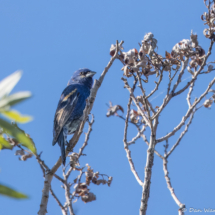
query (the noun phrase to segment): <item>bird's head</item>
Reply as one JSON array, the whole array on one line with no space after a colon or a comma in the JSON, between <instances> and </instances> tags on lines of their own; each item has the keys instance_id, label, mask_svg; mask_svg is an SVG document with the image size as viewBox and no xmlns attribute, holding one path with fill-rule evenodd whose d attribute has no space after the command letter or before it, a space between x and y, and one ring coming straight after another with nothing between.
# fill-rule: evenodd
<instances>
[{"instance_id":1,"label":"bird's head","mask_svg":"<svg viewBox=\"0 0 215 215\"><path fill-rule=\"evenodd\" d=\"M69 85L75 83L83 84L91 88L93 83L93 79L91 78L97 73L86 68L82 68L84 69L80 69L74 72L73 76L72 76L67 85Z\"/></svg>"}]
</instances>

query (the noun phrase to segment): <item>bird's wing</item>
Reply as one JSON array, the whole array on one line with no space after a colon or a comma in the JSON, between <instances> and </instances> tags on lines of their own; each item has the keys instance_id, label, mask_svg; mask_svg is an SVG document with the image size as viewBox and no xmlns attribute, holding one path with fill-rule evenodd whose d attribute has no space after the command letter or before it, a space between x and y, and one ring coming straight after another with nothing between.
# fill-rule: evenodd
<instances>
[{"instance_id":1,"label":"bird's wing","mask_svg":"<svg viewBox=\"0 0 215 215\"><path fill-rule=\"evenodd\" d=\"M58 137L63 127L71 115L77 103L80 96L80 94L77 85L71 85L67 87L66 87L61 96L55 115L54 121L53 140L53 146L57 141Z\"/></svg>"}]
</instances>

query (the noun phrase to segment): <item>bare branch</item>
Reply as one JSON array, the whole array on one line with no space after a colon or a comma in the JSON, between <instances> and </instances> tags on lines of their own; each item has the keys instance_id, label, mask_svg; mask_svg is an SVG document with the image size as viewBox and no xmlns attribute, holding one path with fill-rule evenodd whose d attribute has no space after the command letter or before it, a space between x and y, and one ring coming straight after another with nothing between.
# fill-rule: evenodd
<instances>
[{"instance_id":1,"label":"bare branch","mask_svg":"<svg viewBox=\"0 0 215 215\"><path fill-rule=\"evenodd\" d=\"M197 99L196 100L193 104L188 110L186 114L182 119L180 123L172 130L174 131L172 131L165 136L161 138L157 139L156 143L161 142L167 139L175 134L185 123L185 122L199 102L203 99L215 82L215 77L209 84L207 88L203 94Z\"/></svg>"},{"instance_id":2,"label":"bare branch","mask_svg":"<svg viewBox=\"0 0 215 215\"><path fill-rule=\"evenodd\" d=\"M66 203L66 207L68 207L70 215L75 215L73 210L71 200L72 202L72 198L70 198L70 184L69 186L67 179L69 178L67 178L65 173L63 170L64 182L65 180L64 185L65 193Z\"/></svg>"},{"instance_id":3,"label":"bare branch","mask_svg":"<svg viewBox=\"0 0 215 215\"><path fill-rule=\"evenodd\" d=\"M164 158L163 161L163 169L167 185L168 188L170 192L172 197L176 203L179 207L179 215L181 214L181 215L185 214L183 212L183 208L185 208L185 205L181 203L177 197L171 184L171 183L168 170L167 167L167 162L168 162L166 158Z\"/></svg>"},{"instance_id":4,"label":"bare branch","mask_svg":"<svg viewBox=\"0 0 215 215\"><path fill-rule=\"evenodd\" d=\"M141 134L141 130L140 127L136 124L130 121L127 121L130 123L136 126L136 127L138 131L138 133L136 137L137 137L139 133L140 135L143 139L146 144L149 145L149 141L147 139L146 135L143 133L146 127L141 128L143 129L144 128L143 132ZM155 150L154 149L154 153L162 159L163 159L163 156ZM124 120L124 121L127 120L123 117L121 116L117 116L120 118ZM129 143L128 141L128 145L132 144L131 141ZM133 140L135 137L131 140L133 141Z\"/></svg>"},{"instance_id":5,"label":"bare branch","mask_svg":"<svg viewBox=\"0 0 215 215\"><path fill-rule=\"evenodd\" d=\"M191 101L191 96L193 89L194 86L194 82L192 82L190 86L189 91L187 95L187 99L188 107L191 108L191 102L190 99Z\"/></svg>"},{"instance_id":6,"label":"bare branch","mask_svg":"<svg viewBox=\"0 0 215 215\"><path fill-rule=\"evenodd\" d=\"M54 198L61 209L63 215L67 215L67 212L63 205L62 205L60 201L55 194L52 189L53 188L50 188L50 192L51 194Z\"/></svg>"},{"instance_id":7,"label":"bare branch","mask_svg":"<svg viewBox=\"0 0 215 215\"><path fill-rule=\"evenodd\" d=\"M146 215L150 190L151 180L152 173L152 169L154 158L155 149L156 139L156 132L158 123L158 119L156 118L154 121L153 125L153 129L151 129L150 140L149 146L148 147L146 161L145 172L145 176L143 186L141 202L140 209L140 215ZM160 153L155 153L158 154Z\"/></svg>"},{"instance_id":8,"label":"bare branch","mask_svg":"<svg viewBox=\"0 0 215 215\"><path fill-rule=\"evenodd\" d=\"M151 177L152 173L152 168L154 159L154 155L155 139L155 133L154 135L151 130L151 133L151 134L149 146L147 152L146 164L145 169L145 176L143 186L141 202L140 209L140 215L145 215L146 213L147 208L148 204L149 195L150 191Z\"/></svg>"}]
</instances>

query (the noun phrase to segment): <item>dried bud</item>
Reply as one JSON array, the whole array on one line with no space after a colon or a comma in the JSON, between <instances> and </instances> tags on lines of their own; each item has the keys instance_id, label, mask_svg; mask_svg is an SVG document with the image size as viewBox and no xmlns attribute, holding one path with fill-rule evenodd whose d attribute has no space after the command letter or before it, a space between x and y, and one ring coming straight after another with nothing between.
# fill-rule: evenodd
<instances>
[{"instance_id":1,"label":"dried bud","mask_svg":"<svg viewBox=\"0 0 215 215\"><path fill-rule=\"evenodd\" d=\"M75 166L80 166L79 163L78 158L79 160L78 153L74 153L74 152L67 157L70 157L70 166L74 169L77 167Z\"/></svg>"},{"instance_id":2,"label":"dried bud","mask_svg":"<svg viewBox=\"0 0 215 215\"><path fill-rule=\"evenodd\" d=\"M75 190L74 193L79 195L80 196L84 195L84 194L89 192L89 190L86 184L87 183L78 183L80 184L76 184L74 187Z\"/></svg>"},{"instance_id":3,"label":"dried bud","mask_svg":"<svg viewBox=\"0 0 215 215\"><path fill-rule=\"evenodd\" d=\"M118 112L118 110L122 111L123 114L124 112L124 108L123 110L122 106L118 105L112 106L112 104L110 101L110 106L106 115L108 117L114 115L118 116L117 110Z\"/></svg>"},{"instance_id":4,"label":"dried bud","mask_svg":"<svg viewBox=\"0 0 215 215\"><path fill-rule=\"evenodd\" d=\"M215 104L215 93L214 95L213 93L212 98Z\"/></svg>"},{"instance_id":5,"label":"dried bud","mask_svg":"<svg viewBox=\"0 0 215 215\"><path fill-rule=\"evenodd\" d=\"M108 186L110 186L112 182L113 179L114 178L110 176L108 179L108 183L107 181Z\"/></svg>"},{"instance_id":6,"label":"dried bud","mask_svg":"<svg viewBox=\"0 0 215 215\"><path fill-rule=\"evenodd\" d=\"M103 184L103 185L107 183L107 181L103 179L99 179L101 180L97 180L96 185L98 185Z\"/></svg>"},{"instance_id":7,"label":"dried bud","mask_svg":"<svg viewBox=\"0 0 215 215\"><path fill-rule=\"evenodd\" d=\"M171 59L172 58L171 54L166 51L165 53L165 57L168 59Z\"/></svg>"},{"instance_id":8,"label":"dried bud","mask_svg":"<svg viewBox=\"0 0 215 215\"><path fill-rule=\"evenodd\" d=\"M138 102L139 102L143 104L144 104L143 96L137 96L136 98Z\"/></svg>"},{"instance_id":9,"label":"dried bud","mask_svg":"<svg viewBox=\"0 0 215 215\"><path fill-rule=\"evenodd\" d=\"M178 54L182 51L188 51L192 46L192 42L188 39L184 39L178 43L173 47L172 51Z\"/></svg>"},{"instance_id":10,"label":"dried bud","mask_svg":"<svg viewBox=\"0 0 215 215\"><path fill-rule=\"evenodd\" d=\"M116 49L116 45L112 44L110 50L110 55L113 56L114 56ZM123 47L122 46L118 47L122 50L123 50Z\"/></svg>"},{"instance_id":11,"label":"dried bud","mask_svg":"<svg viewBox=\"0 0 215 215\"><path fill-rule=\"evenodd\" d=\"M143 40L142 41L141 51L144 53L146 53L150 55L151 57L153 54L154 50L157 46L157 41L154 37L154 35L150 32L145 35Z\"/></svg>"},{"instance_id":12,"label":"dried bud","mask_svg":"<svg viewBox=\"0 0 215 215\"><path fill-rule=\"evenodd\" d=\"M213 65L209 65L208 68L208 73L212 71L213 69Z\"/></svg>"},{"instance_id":13,"label":"dried bud","mask_svg":"<svg viewBox=\"0 0 215 215\"><path fill-rule=\"evenodd\" d=\"M19 144L19 142L13 138L8 137L7 139L9 143L13 146L15 146Z\"/></svg>"},{"instance_id":14,"label":"dried bud","mask_svg":"<svg viewBox=\"0 0 215 215\"><path fill-rule=\"evenodd\" d=\"M191 35L190 38L192 42L192 47L194 48L198 46L197 34L193 34L193 31L191 31Z\"/></svg>"},{"instance_id":15,"label":"dried bud","mask_svg":"<svg viewBox=\"0 0 215 215\"><path fill-rule=\"evenodd\" d=\"M81 197L82 201L86 203L96 200L96 196L92 193L91 192L86 194L82 196Z\"/></svg>"},{"instance_id":16,"label":"dried bud","mask_svg":"<svg viewBox=\"0 0 215 215\"><path fill-rule=\"evenodd\" d=\"M150 42L150 40L152 40L154 36L153 33L149 32L150 33L147 33L144 37L143 41L146 42Z\"/></svg>"},{"instance_id":17,"label":"dried bud","mask_svg":"<svg viewBox=\"0 0 215 215\"><path fill-rule=\"evenodd\" d=\"M22 155L20 156L25 155L25 153L23 149L19 150L17 150L15 151L15 155Z\"/></svg>"},{"instance_id":18,"label":"dried bud","mask_svg":"<svg viewBox=\"0 0 215 215\"><path fill-rule=\"evenodd\" d=\"M209 99L208 99L204 102L203 106L204 104L204 107L209 108L210 108L213 102L213 100Z\"/></svg>"},{"instance_id":19,"label":"dried bud","mask_svg":"<svg viewBox=\"0 0 215 215\"><path fill-rule=\"evenodd\" d=\"M164 71L171 71L171 67L170 63L166 60L165 59L163 66L164 64Z\"/></svg>"},{"instance_id":20,"label":"dried bud","mask_svg":"<svg viewBox=\"0 0 215 215\"><path fill-rule=\"evenodd\" d=\"M20 160L25 161L29 158L30 158L34 155L32 154L28 153L30 154L28 154L21 156Z\"/></svg>"},{"instance_id":21,"label":"dried bud","mask_svg":"<svg viewBox=\"0 0 215 215\"><path fill-rule=\"evenodd\" d=\"M197 45L196 49L198 52L198 57L203 57L205 55L205 51L202 47L198 46Z\"/></svg>"},{"instance_id":22,"label":"dried bud","mask_svg":"<svg viewBox=\"0 0 215 215\"><path fill-rule=\"evenodd\" d=\"M86 180L86 184L89 185L91 180L92 180L93 176L93 169L91 169L91 167L87 164L86 166L88 167L86 173L85 171Z\"/></svg>"},{"instance_id":23,"label":"dried bud","mask_svg":"<svg viewBox=\"0 0 215 215\"><path fill-rule=\"evenodd\" d=\"M129 65L133 65L134 63L137 59L138 55L138 51L134 48L135 49L132 49L127 52L123 52L124 58L125 63Z\"/></svg>"},{"instance_id":24,"label":"dried bud","mask_svg":"<svg viewBox=\"0 0 215 215\"><path fill-rule=\"evenodd\" d=\"M138 112L132 109L130 112L130 120L134 123L138 123L139 119L139 115Z\"/></svg>"},{"instance_id":25,"label":"dried bud","mask_svg":"<svg viewBox=\"0 0 215 215\"><path fill-rule=\"evenodd\" d=\"M132 77L131 69L130 68L129 69L127 65L123 67L123 71L124 71L123 75L127 77Z\"/></svg>"},{"instance_id":26,"label":"dried bud","mask_svg":"<svg viewBox=\"0 0 215 215\"><path fill-rule=\"evenodd\" d=\"M21 150L16 150L15 155L19 155L22 157L19 157L19 160L25 161L29 158L30 158L34 155L31 153L26 152L26 155L25 152L22 148Z\"/></svg>"}]
</instances>

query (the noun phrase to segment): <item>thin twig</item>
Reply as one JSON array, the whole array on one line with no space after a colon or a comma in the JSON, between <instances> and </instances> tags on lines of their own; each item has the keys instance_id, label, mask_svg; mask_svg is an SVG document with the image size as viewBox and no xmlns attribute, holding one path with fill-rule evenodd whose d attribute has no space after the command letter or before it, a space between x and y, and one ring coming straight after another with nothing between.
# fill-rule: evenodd
<instances>
[{"instance_id":1,"label":"thin twig","mask_svg":"<svg viewBox=\"0 0 215 215\"><path fill-rule=\"evenodd\" d=\"M125 149L128 160L128 161L130 165L131 170L135 177L137 181L142 187L143 183L139 177L137 171L136 172L135 167L133 161L131 157L131 151L129 149L127 141L127 137L128 121L130 111L130 107L132 100L131 96L130 98L129 96L129 101L127 107L128 107L127 112L125 123L124 136L123 140L124 144L124 149Z\"/></svg>"},{"instance_id":2,"label":"thin twig","mask_svg":"<svg viewBox=\"0 0 215 215\"><path fill-rule=\"evenodd\" d=\"M54 174L54 177L63 183L65 182L64 179L63 179L59 176L56 174Z\"/></svg>"},{"instance_id":3,"label":"thin twig","mask_svg":"<svg viewBox=\"0 0 215 215\"><path fill-rule=\"evenodd\" d=\"M134 138L133 137L131 141L127 142L127 144L128 146L135 143L137 139L139 139L142 135L146 128L144 125L143 127L140 131L139 130L137 134Z\"/></svg>"},{"instance_id":4,"label":"thin twig","mask_svg":"<svg viewBox=\"0 0 215 215\"><path fill-rule=\"evenodd\" d=\"M187 59L183 62L182 63L182 67L177 80L170 94L167 94L163 101L162 105L160 107L156 113L156 115L155 113L152 117L152 120L158 117L162 111L169 102L174 95L176 93L174 93L177 87L181 81L181 79L183 75L185 70L188 63L188 59Z\"/></svg>"},{"instance_id":5,"label":"thin twig","mask_svg":"<svg viewBox=\"0 0 215 215\"><path fill-rule=\"evenodd\" d=\"M158 89L159 86L163 78L163 73L164 67L161 71L160 78L159 76L159 81L154 83L156 84L156 85L154 89L150 92L148 96L146 96L146 99L150 98Z\"/></svg>"},{"instance_id":6,"label":"thin twig","mask_svg":"<svg viewBox=\"0 0 215 215\"><path fill-rule=\"evenodd\" d=\"M65 172L65 168L63 168L63 172L64 182L65 180L64 185L65 192L66 204L66 208L67 206L70 214L71 215L75 215L72 207L72 201L71 203L72 199L70 197L70 185L68 183L68 178L66 176Z\"/></svg>"},{"instance_id":7,"label":"thin twig","mask_svg":"<svg viewBox=\"0 0 215 215\"><path fill-rule=\"evenodd\" d=\"M168 158L170 155L179 144L181 140L184 136L188 130L189 127L192 122L192 121L194 117L195 111L196 111L195 108L191 115L189 121L185 127L184 131L183 131L178 139L171 149L166 155L165 157Z\"/></svg>"}]
</instances>

